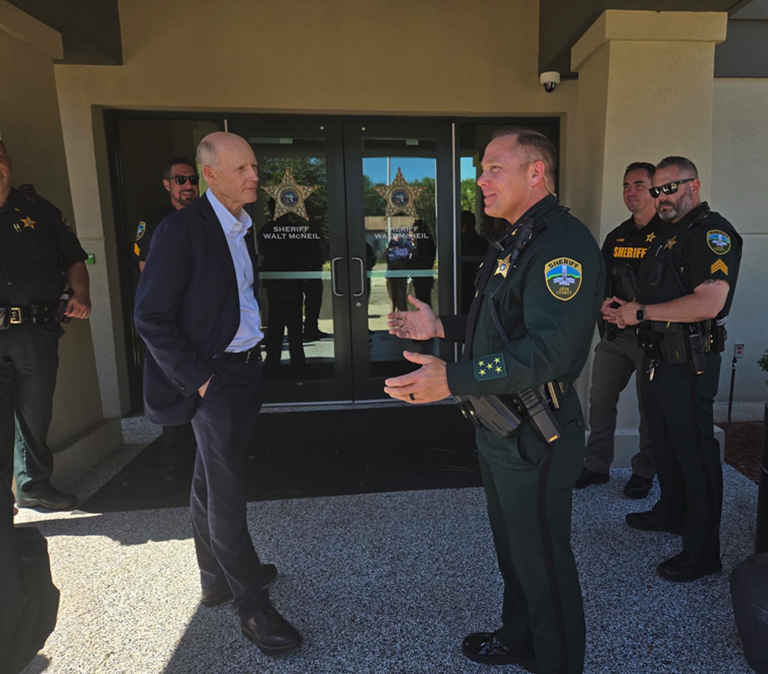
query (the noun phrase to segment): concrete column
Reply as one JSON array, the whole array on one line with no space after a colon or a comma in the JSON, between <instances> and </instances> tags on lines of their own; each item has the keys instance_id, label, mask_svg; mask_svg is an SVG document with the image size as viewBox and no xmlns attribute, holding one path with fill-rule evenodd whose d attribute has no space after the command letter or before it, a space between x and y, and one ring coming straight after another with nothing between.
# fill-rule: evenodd
<instances>
[{"instance_id":1,"label":"concrete column","mask_svg":"<svg viewBox=\"0 0 768 674\"><path fill-rule=\"evenodd\" d=\"M63 57L61 35L4 0L0 0L0 137L6 145L14 166L14 184L33 183L39 193L56 204L72 222L72 203L52 60ZM60 342L60 364L49 443L56 454L54 481L58 486L66 486L101 458L122 444L119 418L105 420L94 356L94 347L89 322L74 320L66 327L66 334ZM83 246L91 253L88 243Z\"/></svg>"},{"instance_id":2,"label":"concrete column","mask_svg":"<svg viewBox=\"0 0 768 674\"><path fill-rule=\"evenodd\" d=\"M579 74L574 151L574 181L571 200L574 213L586 223L601 244L609 232L628 216L622 197L622 178L626 166L633 161L659 162L664 156L679 155L688 157L697 165L702 183L702 198L707 199L711 188L713 123L714 47L726 38L727 13L626 11L606 10L573 47L571 54L572 69ZM616 465L629 465L629 459L638 449L638 412L633 380L621 397L616 440ZM592 363L580 380L579 392L586 406Z\"/></svg>"}]
</instances>

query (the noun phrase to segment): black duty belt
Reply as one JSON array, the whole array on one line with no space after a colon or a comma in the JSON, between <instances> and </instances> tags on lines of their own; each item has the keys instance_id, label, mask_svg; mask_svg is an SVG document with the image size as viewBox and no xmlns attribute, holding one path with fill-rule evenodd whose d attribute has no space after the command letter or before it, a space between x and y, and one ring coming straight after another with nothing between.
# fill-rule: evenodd
<instances>
[{"instance_id":1,"label":"black duty belt","mask_svg":"<svg viewBox=\"0 0 768 674\"><path fill-rule=\"evenodd\" d=\"M14 325L20 325L29 324L36 325L50 323L60 323L57 319L57 304L35 304L24 307L0 307L0 330L5 330Z\"/></svg>"},{"instance_id":2,"label":"black duty belt","mask_svg":"<svg viewBox=\"0 0 768 674\"><path fill-rule=\"evenodd\" d=\"M213 357L215 359L220 361L231 362L248 363L252 360L256 359L261 360L260 346L257 345L250 349L251 350L236 352L230 352L223 349L219 350Z\"/></svg>"}]
</instances>

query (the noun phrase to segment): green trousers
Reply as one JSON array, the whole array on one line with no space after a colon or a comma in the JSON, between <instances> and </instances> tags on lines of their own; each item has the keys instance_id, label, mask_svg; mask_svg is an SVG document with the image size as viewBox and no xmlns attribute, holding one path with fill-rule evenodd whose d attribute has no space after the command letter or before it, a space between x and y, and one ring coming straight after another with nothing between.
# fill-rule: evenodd
<instances>
[{"instance_id":1,"label":"green trousers","mask_svg":"<svg viewBox=\"0 0 768 674\"><path fill-rule=\"evenodd\" d=\"M719 445L714 435L713 403L718 389L721 360L720 354L712 352L705 356L706 369L702 375L694 375L690 366L661 363L656 367L652 381L645 375L640 384L661 492L660 499L653 508L654 516L658 521L683 527L683 555L687 563L707 565L720 557L719 533L723 496L723 479ZM643 368L648 370L650 362L647 356Z\"/></svg>"},{"instance_id":2,"label":"green trousers","mask_svg":"<svg viewBox=\"0 0 768 674\"><path fill-rule=\"evenodd\" d=\"M480 430L477 438L481 471L487 498L488 512L504 586L501 629L496 633L499 640L521 657L536 660L538 674L582 674L585 649L585 624L580 583L570 540L573 485L583 469L585 440L581 406L574 390L563 395L562 407L556 414L562 430L561 438L549 446L540 440L529 423L525 422L514 438L502 440L485 430Z\"/></svg>"},{"instance_id":3,"label":"green trousers","mask_svg":"<svg viewBox=\"0 0 768 674\"><path fill-rule=\"evenodd\" d=\"M46 443L52 415L53 400L58 368L58 339L63 332L59 326L43 326L20 325L0 332L0 471L9 485L15 473L18 497L34 495L36 485L50 480L53 469L53 455Z\"/></svg>"}]
</instances>

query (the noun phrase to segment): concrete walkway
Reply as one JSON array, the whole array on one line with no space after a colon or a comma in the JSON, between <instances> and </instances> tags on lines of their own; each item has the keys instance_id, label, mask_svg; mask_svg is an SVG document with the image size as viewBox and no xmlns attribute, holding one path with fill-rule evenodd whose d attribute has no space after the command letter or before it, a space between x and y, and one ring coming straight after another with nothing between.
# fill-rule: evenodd
<instances>
[{"instance_id":1,"label":"concrete walkway","mask_svg":"<svg viewBox=\"0 0 768 674\"><path fill-rule=\"evenodd\" d=\"M490 669L465 660L458 649L462 636L471 631L497 627L502 587L494 556L482 489L391 493L252 503L248 512L254 543L265 561L277 563L280 573L270 590L275 605L305 634L305 643L297 652L278 658L266 657L240 635L236 617L228 605L206 610L198 604L199 584L187 510L175 509L93 515L84 513L44 514L24 509L16 521L36 524L49 539L54 581L62 592L58 627L26 674L342 674L479 673ZM655 577L655 565L678 551L679 536L632 531L624 523L624 514L650 506L657 496L656 487L647 502L631 502L620 494L629 469L614 470L609 484L575 493L573 538L584 591L588 635L586 672L590 674L676 673L751 674L744 661L733 618L728 587L729 572L752 551L757 493L756 485L726 465L722 538L724 573L690 584L674 585ZM114 474L116 464L97 469L76 487L82 497ZM123 462L142 445L138 442L123 453ZM512 665L500 671L522 672Z\"/></svg>"}]
</instances>

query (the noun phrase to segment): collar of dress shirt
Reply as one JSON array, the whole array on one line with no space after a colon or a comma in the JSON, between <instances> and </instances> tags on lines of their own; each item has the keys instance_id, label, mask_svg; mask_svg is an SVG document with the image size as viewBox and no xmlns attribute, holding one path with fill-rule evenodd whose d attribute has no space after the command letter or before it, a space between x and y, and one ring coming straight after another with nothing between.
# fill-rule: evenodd
<instances>
[{"instance_id":1,"label":"collar of dress shirt","mask_svg":"<svg viewBox=\"0 0 768 674\"><path fill-rule=\"evenodd\" d=\"M230 211L226 209L216 197L212 190L208 189L206 194L221 225L226 236L233 237L244 236L246 231L252 226L252 220L244 208L241 211L239 217L235 217Z\"/></svg>"}]
</instances>

